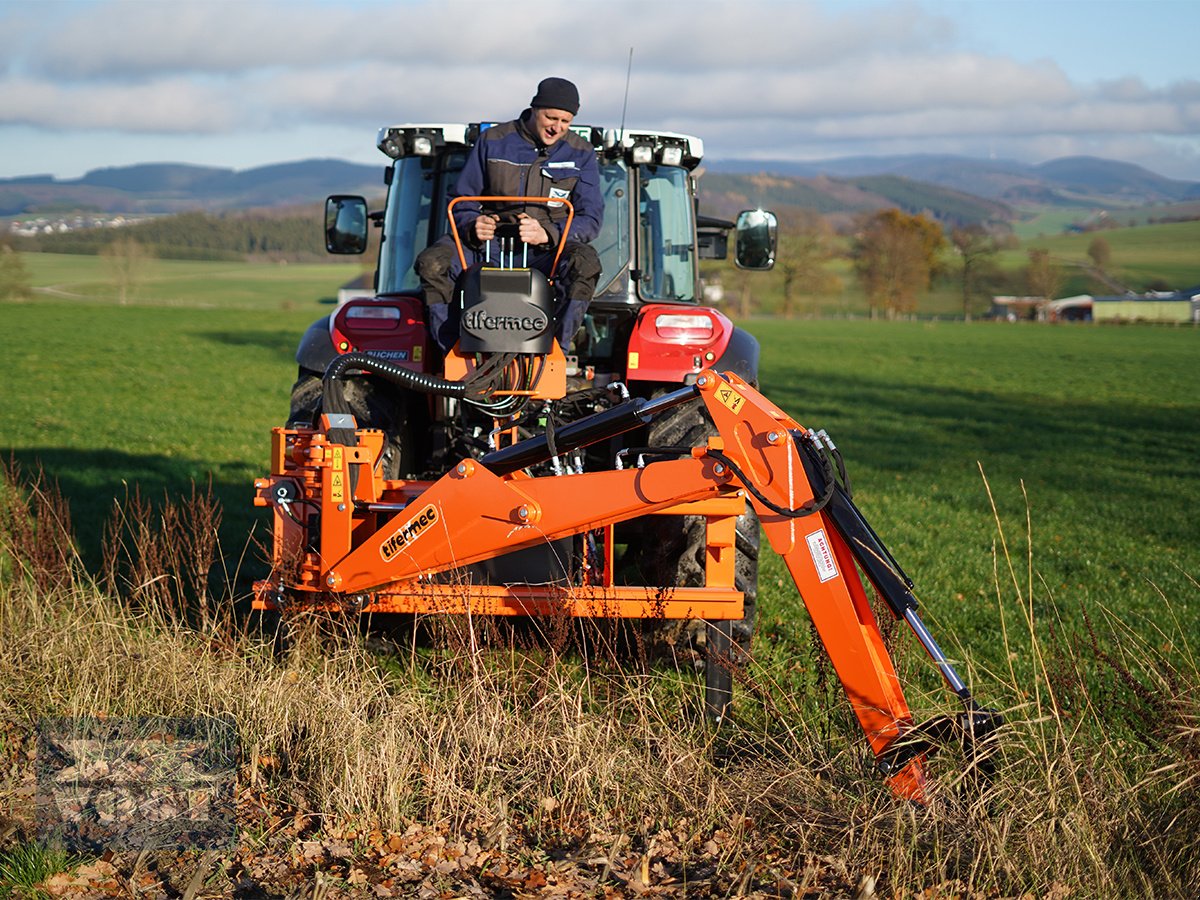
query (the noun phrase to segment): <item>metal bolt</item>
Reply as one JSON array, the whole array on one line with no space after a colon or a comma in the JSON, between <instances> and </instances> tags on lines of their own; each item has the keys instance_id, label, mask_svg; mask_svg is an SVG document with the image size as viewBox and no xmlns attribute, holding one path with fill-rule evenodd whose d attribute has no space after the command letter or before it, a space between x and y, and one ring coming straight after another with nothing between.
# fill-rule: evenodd
<instances>
[{"instance_id":1,"label":"metal bolt","mask_svg":"<svg viewBox=\"0 0 1200 900\"><path fill-rule=\"evenodd\" d=\"M725 466L720 463L716 463L714 467L714 473L719 476L724 475L725 473Z\"/></svg>"},{"instance_id":2,"label":"metal bolt","mask_svg":"<svg viewBox=\"0 0 1200 900\"><path fill-rule=\"evenodd\" d=\"M767 441L772 444L776 444L780 436L778 432L773 431L767 434Z\"/></svg>"},{"instance_id":3,"label":"metal bolt","mask_svg":"<svg viewBox=\"0 0 1200 900\"><path fill-rule=\"evenodd\" d=\"M697 380L696 384L700 387L705 387L708 382L707 376L700 376Z\"/></svg>"},{"instance_id":4,"label":"metal bolt","mask_svg":"<svg viewBox=\"0 0 1200 900\"><path fill-rule=\"evenodd\" d=\"M346 509L346 504L342 503L339 503L336 509L340 512L344 512Z\"/></svg>"},{"instance_id":5,"label":"metal bolt","mask_svg":"<svg viewBox=\"0 0 1200 900\"><path fill-rule=\"evenodd\" d=\"M529 516L529 512L528 507L523 505L517 509L517 516L522 520L526 520Z\"/></svg>"},{"instance_id":6,"label":"metal bolt","mask_svg":"<svg viewBox=\"0 0 1200 900\"><path fill-rule=\"evenodd\" d=\"M336 586L338 579L336 575L331 573L331 574L327 576L326 581L327 586L331 587L331 588Z\"/></svg>"},{"instance_id":7,"label":"metal bolt","mask_svg":"<svg viewBox=\"0 0 1200 900\"><path fill-rule=\"evenodd\" d=\"M460 463L457 467L457 473L460 475L465 475L467 471L467 467L465 463Z\"/></svg>"}]
</instances>

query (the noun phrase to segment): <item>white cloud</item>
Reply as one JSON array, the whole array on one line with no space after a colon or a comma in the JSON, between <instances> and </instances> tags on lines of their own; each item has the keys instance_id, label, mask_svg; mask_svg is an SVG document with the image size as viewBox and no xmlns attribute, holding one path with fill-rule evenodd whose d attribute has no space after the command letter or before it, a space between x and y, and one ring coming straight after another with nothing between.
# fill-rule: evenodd
<instances>
[{"instance_id":1,"label":"white cloud","mask_svg":"<svg viewBox=\"0 0 1200 900\"><path fill-rule=\"evenodd\" d=\"M106 0L88 3L0 5L0 126L27 126L48 132L97 128L142 134L246 137L271 131L361 128L365 145L379 124L405 120L461 120L509 116L521 110L539 78L553 73L577 80L583 99L582 121L616 126L621 114L629 47L635 45L628 122L702 134L711 150L728 155L834 155L849 146L871 153L902 144L949 148L983 141L1009 147L1064 146L1084 139L1118 148L1153 145L1159 155L1186 151L1200 128L1200 81L1184 80L1152 87L1116 58L1110 78L1081 84L1052 61L1023 61L995 50L974 52L953 23L913 2L837 3L764 0L729 2L551 2L517 14L509 4L462 0L343 4L273 0L142 2Z\"/></svg>"}]
</instances>

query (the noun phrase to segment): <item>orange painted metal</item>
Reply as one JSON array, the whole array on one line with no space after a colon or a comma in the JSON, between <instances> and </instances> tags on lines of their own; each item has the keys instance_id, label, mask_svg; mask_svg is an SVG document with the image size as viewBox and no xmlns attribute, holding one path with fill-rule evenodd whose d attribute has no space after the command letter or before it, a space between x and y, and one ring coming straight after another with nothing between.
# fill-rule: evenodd
<instances>
[{"instance_id":1,"label":"orange painted metal","mask_svg":"<svg viewBox=\"0 0 1200 900\"><path fill-rule=\"evenodd\" d=\"M559 399L566 395L566 359L561 347L555 339L550 353L539 359L535 373L535 386L529 390L497 390L489 396L496 397L519 395L527 396L533 399ZM478 364L474 354L466 355L459 352L457 345L446 354L444 365L444 377L451 381L463 381L476 370ZM510 371L514 373L518 371L518 364L514 362ZM516 380L515 374L511 381Z\"/></svg>"},{"instance_id":2,"label":"orange painted metal","mask_svg":"<svg viewBox=\"0 0 1200 900\"><path fill-rule=\"evenodd\" d=\"M447 208L449 223L462 268L466 270L467 264L462 242L453 214L454 207L460 202L509 202L544 205L560 205L566 207L568 215L561 232L554 260L549 269L551 273L555 272L573 222L574 212L573 204L565 198L553 198L530 196L463 196L452 199Z\"/></svg>"},{"instance_id":3,"label":"orange painted metal","mask_svg":"<svg viewBox=\"0 0 1200 900\"><path fill-rule=\"evenodd\" d=\"M765 535L787 566L873 751L879 755L914 722L849 548L823 512L800 518L782 516L752 497ZM723 452L743 470L756 489L781 508L794 509L813 499L813 491L789 433L804 429L733 373L721 377L706 372L699 381L706 406L726 444ZM921 801L924 796L923 758L916 759L889 779L895 792Z\"/></svg>"},{"instance_id":4,"label":"orange painted metal","mask_svg":"<svg viewBox=\"0 0 1200 900\"><path fill-rule=\"evenodd\" d=\"M747 498L755 505L765 536L784 559L874 754L879 755L914 724L850 549L823 512L792 518L769 508L756 493L781 509L796 510L814 495L793 435L804 429L736 375L704 371L697 380L699 394L720 434L688 457L652 462L641 468L535 478L521 471L497 476L478 461L465 459L435 483L383 481L373 466L381 447L377 432L359 431L357 448L339 447L309 429L275 429L272 477L258 481L259 504L274 507L276 574L259 588L256 606L271 607L280 593L311 594L314 603L351 600L367 611L668 618L736 619L742 617L742 595L734 588L735 524ZM697 588L628 587L612 583L612 525L646 514L703 514L707 521L706 586ZM569 585L485 585L457 583L448 573L499 555L590 531L597 531L605 541L606 570L600 582ZM924 758L919 756L888 778L895 793L917 800L925 798ZM308 523L320 511L320 552L306 547ZM285 482L302 502L272 502ZM706 454L718 450L741 471L744 485L728 466Z\"/></svg>"}]
</instances>

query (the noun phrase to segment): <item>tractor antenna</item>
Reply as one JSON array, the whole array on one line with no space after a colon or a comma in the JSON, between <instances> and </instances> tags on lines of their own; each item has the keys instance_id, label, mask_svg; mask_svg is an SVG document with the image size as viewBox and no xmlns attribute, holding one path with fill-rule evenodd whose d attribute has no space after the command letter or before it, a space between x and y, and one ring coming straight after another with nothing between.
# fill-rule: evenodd
<instances>
[{"instance_id":1,"label":"tractor antenna","mask_svg":"<svg viewBox=\"0 0 1200 900\"><path fill-rule=\"evenodd\" d=\"M623 141L630 83L634 49L631 45L629 52L626 83L620 128L620 140Z\"/></svg>"}]
</instances>

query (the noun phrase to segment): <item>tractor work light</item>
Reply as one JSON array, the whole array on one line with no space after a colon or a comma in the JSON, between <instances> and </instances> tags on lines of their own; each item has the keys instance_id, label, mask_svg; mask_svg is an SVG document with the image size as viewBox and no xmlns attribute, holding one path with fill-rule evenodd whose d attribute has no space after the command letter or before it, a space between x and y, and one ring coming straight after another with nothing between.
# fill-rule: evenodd
<instances>
[{"instance_id":1,"label":"tractor work light","mask_svg":"<svg viewBox=\"0 0 1200 900\"><path fill-rule=\"evenodd\" d=\"M660 152L660 159L663 164L669 166L677 166L681 165L683 157L683 147L677 144L672 145L665 145Z\"/></svg>"},{"instance_id":2,"label":"tractor work light","mask_svg":"<svg viewBox=\"0 0 1200 900\"><path fill-rule=\"evenodd\" d=\"M417 127L393 127L381 129L377 141L377 146L384 154L393 159L398 159L411 156L432 156L445 142L441 128Z\"/></svg>"},{"instance_id":3,"label":"tractor work light","mask_svg":"<svg viewBox=\"0 0 1200 900\"><path fill-rule=\"evenodd\" d=\"M390 134L387 134L379 143L379 148L384 154L393 159L399 159L403 154L403 144Z\"/></svg>"},{"instance_id":4,"label":"tractor work light","mask_svg":"<svg viewBox=\"0 0 1200 900\"><path fill-rule=\"evenodd\" d=\"M635 144L630 151L630 162L636 165L643 165L653 162L654 148L652 144Z\"/></svg>"},{"instance_id":5,"label":"tractor work light","mask_svg":"<svg viewBox=\"0 0 1200 900\"><path fill-rule=\"evenodd\" d=\"M694 343L711 341L714 335L714 320L708 316L697 314L680 314L667 313L656 316L654 324L656 333L662 340L674 343Z\"/></svg>"}]
</instances>

